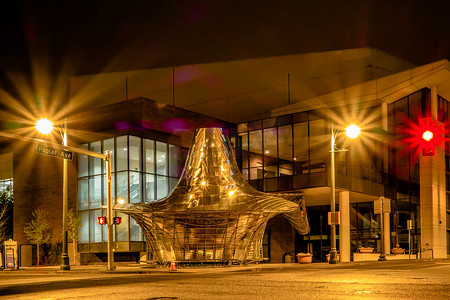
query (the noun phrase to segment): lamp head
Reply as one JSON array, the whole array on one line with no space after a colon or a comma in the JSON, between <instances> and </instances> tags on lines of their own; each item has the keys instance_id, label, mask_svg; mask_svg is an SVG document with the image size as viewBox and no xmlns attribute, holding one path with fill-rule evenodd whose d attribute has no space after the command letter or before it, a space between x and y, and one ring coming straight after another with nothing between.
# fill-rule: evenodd
<instances>
[{"instance_id":1,"label":"lamp head","mask_svg":"<svg viewBox=\"0 0 450 300\"><path fill-rule=\"evenodd\" d=\"M350 124L346 129L345 132L347 136L348 137L352 139L353 139L359 136L361 132L361 131L360 127L354 124Z\"/></svg>"},{"instance_id":2,"label":"lamp head","mask_svg":"<svg viewBox=\"0 0 450 300\"><path fill-rule=\"evenodd\" d=\"M48 134L52 132L53 128L53 123L49 120L45 118L40 118L36 123L35 128L42 134Z\"/></svg>"}]
</instances>

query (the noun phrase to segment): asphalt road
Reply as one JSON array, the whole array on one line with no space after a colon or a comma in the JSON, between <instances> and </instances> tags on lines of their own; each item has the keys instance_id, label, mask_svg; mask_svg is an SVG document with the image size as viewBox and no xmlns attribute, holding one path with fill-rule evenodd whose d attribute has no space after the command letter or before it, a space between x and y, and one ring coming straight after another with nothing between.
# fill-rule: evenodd
<instances>
[{"instance_id":1,"label":"asphalt road","mask_svg":"<svg viewBox=\"0 0 450 300\"><path fill-rule=\"evenodd\" d=\"M293 264L271 264L243 267L184 269L171 273L166 269L148 269L140 267L123 267L114 272L104 272L102 268L86 267L58 273L55 269L37 268L15 271L0 271L0 298L9 299L165 299L450 299L450 260L434 260L432 261L399 261L352 263L341 263L337 265L330 265L323 263L305 265Z\"/></svg>"}]
</instances>

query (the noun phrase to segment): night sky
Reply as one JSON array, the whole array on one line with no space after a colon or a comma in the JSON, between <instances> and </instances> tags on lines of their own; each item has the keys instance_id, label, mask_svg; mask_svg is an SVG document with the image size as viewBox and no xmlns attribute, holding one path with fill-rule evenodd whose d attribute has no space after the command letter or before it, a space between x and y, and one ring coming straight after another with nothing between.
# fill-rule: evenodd
<instances>
[{"instance_id":1,"label":"night sky","mask_svg":"<svg viewBox=\"0 0 450 300\"><path fill-rule=\"evenodd\" d=\"M80 1L0 1L0 35L2 39L0 54L0 88L6 89L11 83L12 74L22 73L28 76L38 70L52 76L82 74L138 69L247 58L263 57L370 46L405 59L418 65L450 57L450 1L441 0L351 1L243 1L216 0L192 1L132 1Z\"/></svg>"}]
</instances>

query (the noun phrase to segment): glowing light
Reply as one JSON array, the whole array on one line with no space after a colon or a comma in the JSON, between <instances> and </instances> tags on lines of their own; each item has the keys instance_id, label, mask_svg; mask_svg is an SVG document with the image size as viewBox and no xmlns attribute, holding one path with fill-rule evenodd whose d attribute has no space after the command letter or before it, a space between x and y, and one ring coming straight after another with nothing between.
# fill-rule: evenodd
<instances>
[{"instance_id":1,"label":"glowing light","mask_svg":"<svg viewBox=\"0 0 450 300\"><path fill-rule=\"evenodd\" d=\"M269 154L269 150L265 150L265 154Z\"/></svg>"},{"instance_id":2,"label":"glowing light","mask_svg":"<svg viewBox=\"0 0 450 300\"><path fill-rule=\"evenodd\" d=\"M412 159L414 161L418 159L421 152L425 156L431 156L435 154L435 147L443 147L446 140L445 135L446 132L444 128L444 124L438 124L437 120L433 121L431 117L422 118L419 116L417 123L405 117L403 122L406 126L402 128L402 130L406 137L400 140L404 147L403 151L400 153L405 155L409 152L413 153Z\"/></svg>"},{"instance_id":3,"label":"glowing light","mask_svg":"<svg viewBox=\"0 0 450 300\"><path fill-rule=\"evenodd\" d=\"M430 141L433 137L433 133L430 131L429 130L425 131L422 135L422 138L427 141Z\"/></svg>"},{"instance_id":4,"label":"glowing light","mask_svg":"<svg viewBox=\"0 0 450 300\"><path fill-rule=\"evenodd\" d=\"M125 200L121 198L119 198L118 201L119 204L124 204L125 202Z\"/></svg>"},{"instance_id":5,"label":"glowing light","mask_svg":"<svg viewBox=\"0 0 450 300\"><path fill-rule=\"evenodd\" d=\"M52 132L53 128L53 123L49 120L45 118L40 118L36 123L35 128L42 134L48 134Z\"/></svg>"},{"instance_id":6,"label":"glowing light","mask_svg":"<svg viewBox=\"0 0 450 300\"><path fill-rule=\"evenodd\" d=\"M203 181L200 183L204 186L207 184L205 183L207 182Z\"/></svg>"},{"instance_id":7,"label":"glowing light","mask_svg":"<svg viewBox=\"0 0 450 300\"><path fill-rule=\"evenodd\" d=\"M235 192L235 190L231 190L230 192L229 190L229 196L233 196L233 195Z\"/></svg>"},{"instance_id":8,"label":"glowing light","mask_svg":"<svg viewBox=\"0 0 450 300\"><path fill-rule=\"evenodd\" d=\"M354 124L352 124L347 127L345 132L347 136L348 137L352 139L353 139L359 136L361 132L361 131L360 127Z\"/></svg>"}]
</instances>

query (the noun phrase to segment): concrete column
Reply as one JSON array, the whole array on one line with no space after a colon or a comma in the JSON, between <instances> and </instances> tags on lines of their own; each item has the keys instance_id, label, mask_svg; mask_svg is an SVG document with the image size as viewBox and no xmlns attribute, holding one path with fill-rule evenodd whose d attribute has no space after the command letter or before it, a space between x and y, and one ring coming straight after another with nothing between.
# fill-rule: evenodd
<instances>
[{"instance_id":1,"label":"concrete column","mask_svg":"<svg viewBox=\"0 0 450 300\"><path fill-rule=\"evenodd\" d=\"M349 195L349 191L344 191L339 193L339 208L340 214L339 237L340 259L340 262L350 262L350 214Z\"/></svg>"},{"instance_id":2,"label":"concrete column","mask_svg":"<svg viewBox=\"0 0 450 300\"><path fill-rule=\"evenodd\" d=\"M446 231L446 202L445 179L445 151L440 147L436 147L435 155L431 156L423 156L420 153L420 212L421 234L421 249L431 249L431 251L422 252L422 258L447 258ZM431 88L431 110L432 118L435 120L437 116L437 87Z\"/></svg>"}]
</instances>

